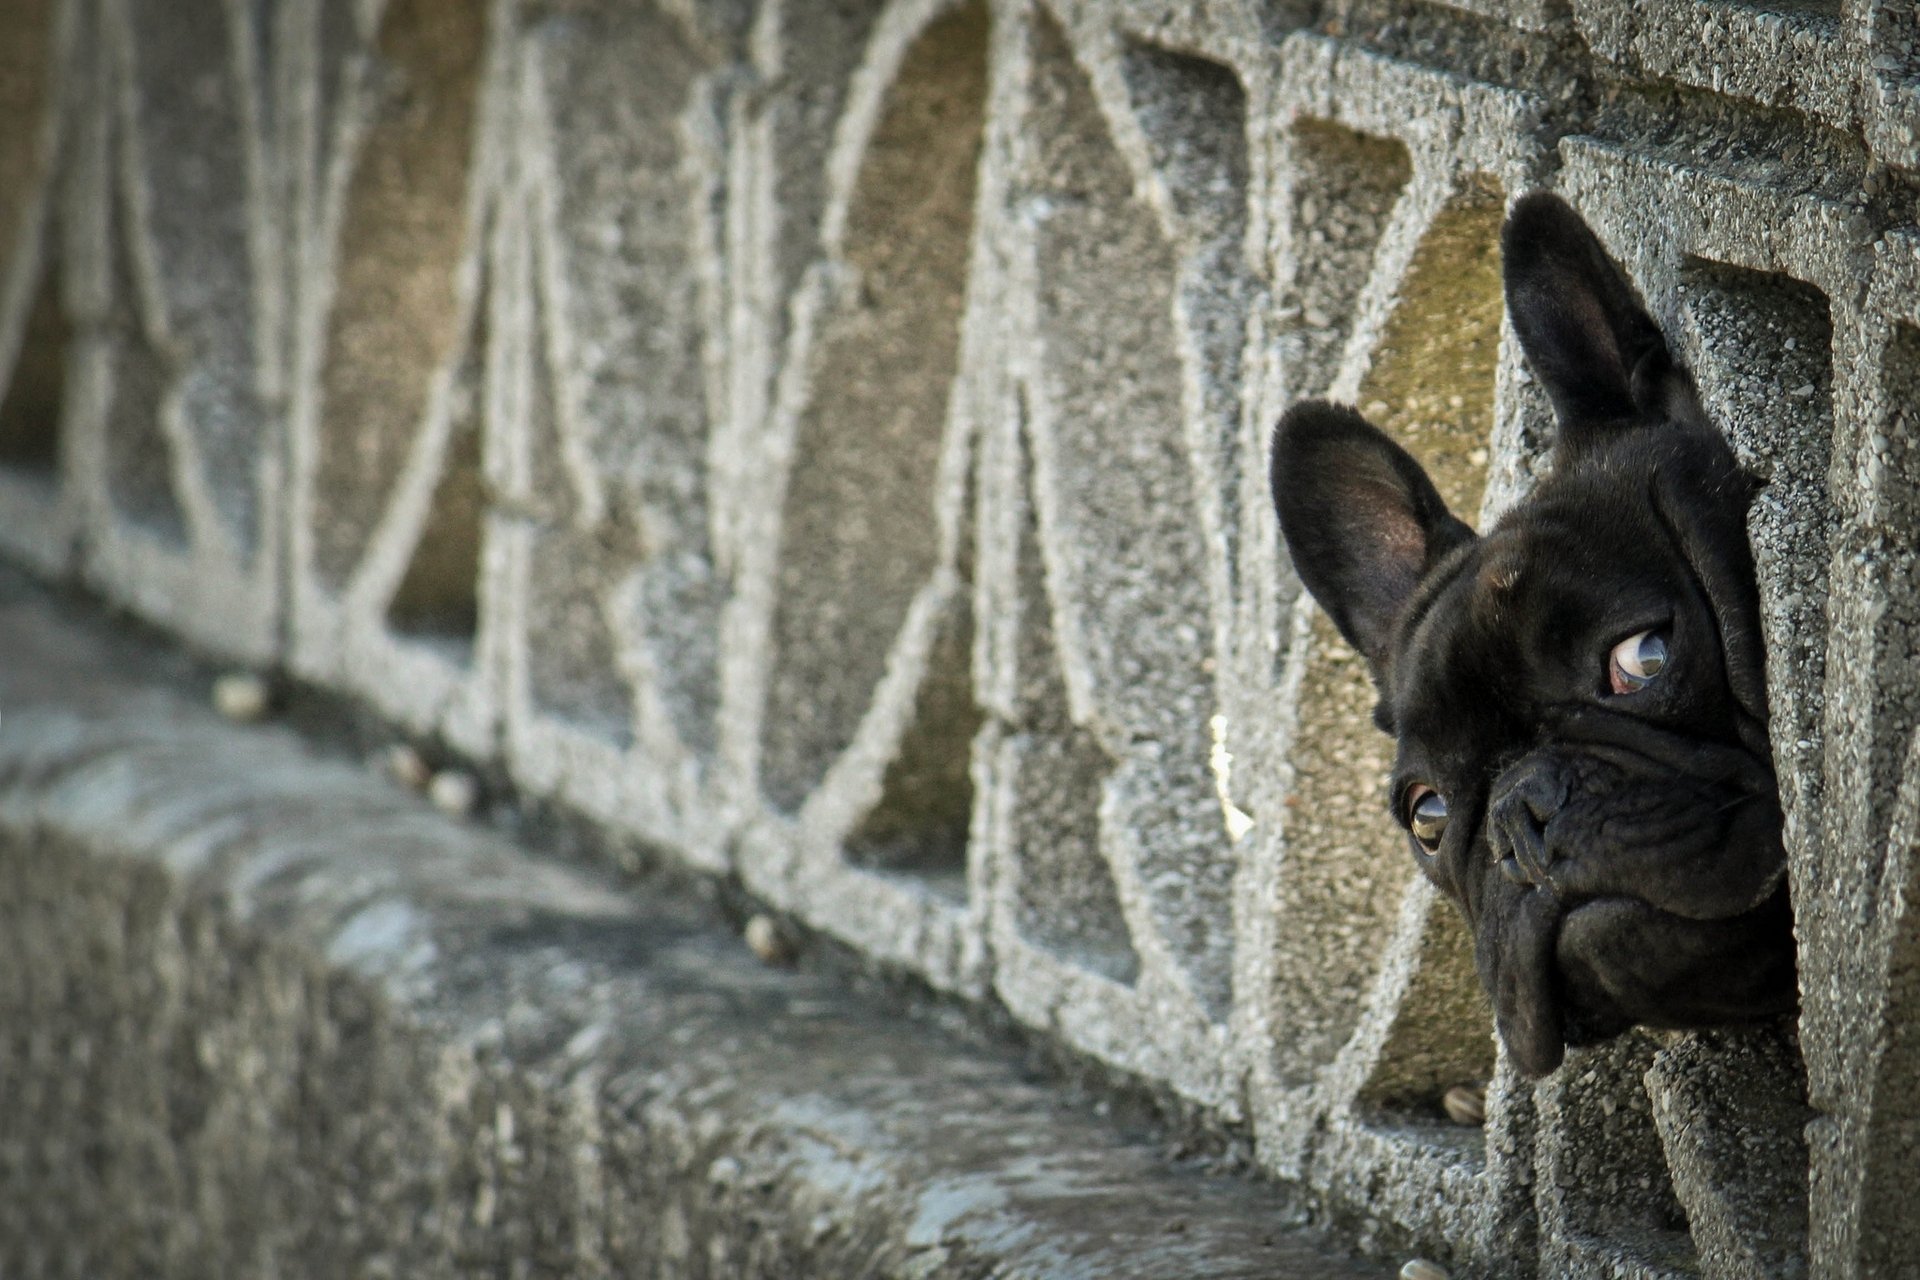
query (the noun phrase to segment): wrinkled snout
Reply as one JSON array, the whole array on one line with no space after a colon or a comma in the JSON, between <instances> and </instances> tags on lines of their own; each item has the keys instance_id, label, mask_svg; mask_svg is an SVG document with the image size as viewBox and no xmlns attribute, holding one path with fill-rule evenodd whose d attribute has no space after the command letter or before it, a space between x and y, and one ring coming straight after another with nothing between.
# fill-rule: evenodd
<instances>
[{"instance_id":1,"label":"wrinkled snout","mask_svg":"<svg viewBox=\"0 0 1920 1280\"><path fill-rule=\"evenodd\" d=\"M1562 742L1541 748L1497 773L1487 793L1475 924L1478 963L1504 1036L1523 1070L1535 1075L1553 1069L1564 1046L1596 1042L1632 1024L1698 1027L1790 1011L1795 995L1793 947L1779 804L1765 768L1734 748L1688 747L1680 769L1665 737L1643 730L1636 742Z\"/></svg>"}]
</instances>

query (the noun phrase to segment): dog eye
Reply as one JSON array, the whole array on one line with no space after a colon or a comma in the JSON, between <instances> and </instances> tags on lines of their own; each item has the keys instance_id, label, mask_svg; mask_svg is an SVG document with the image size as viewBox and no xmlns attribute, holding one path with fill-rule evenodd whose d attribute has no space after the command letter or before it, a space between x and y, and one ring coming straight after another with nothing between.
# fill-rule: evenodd
<instances>
[{"instance_id":1,"label":"dog eye","mask_svg":"<svg viewBox=\"0 0 1920 1280\"><path fill-rule=\"evenodd\" d=\"M1608 676L1611 692L1617 695L1631 693L1647 687L1663 672L1668 660L1668 648L1664 635L1656 630L1647 630L1628 637L1610 651Z\"/></svg>"},{"instance_id":2,"label":"dog eye","mask_svg":"<svg viewBox=\"0 0 1920 1280\"><path fill-rule=\"evenodd\" d=\"M1448 810L1445 799L1430 788L1423 785L1415 785L1409 795L1407 809L1407 826L1417 842L1429 853L1437 851L1447 826Z\"/></svg>"}]
</instances>

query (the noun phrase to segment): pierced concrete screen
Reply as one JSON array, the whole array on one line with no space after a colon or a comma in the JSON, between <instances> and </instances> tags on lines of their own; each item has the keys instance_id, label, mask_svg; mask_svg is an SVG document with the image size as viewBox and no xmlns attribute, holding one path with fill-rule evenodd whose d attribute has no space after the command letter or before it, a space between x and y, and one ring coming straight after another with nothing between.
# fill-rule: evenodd
<instances>
[{"instance_id":1,"label":"pierced concrete screen","mask_svg":"<svg viewBox=\"0 0 1920 1280\"><path fill-rule=\"evenodd\" d=\"M792 921L1179 1100L1380 1254L1430 1256L1462 1275L1870 1275L1895 1270L1915 1246L1895 1190L1914 1139L1910 898L1920 782L1919 234L1909 214L1920 157L1920 25L1898 4L1473 0L1433 3L567 0L563 3L16 0L0 7L0 550L224 656L336 691L603 830L615 874L643 847L738 884ZM1382 803L1387 756L1365 671L1301 594L1275 528L1264 465L1272 423L1307 395L1352 402L1423 458L1464 520L1494 520L1547 464L1555 427L1503 319L1497 241L1505 204L1543 185L1568 197L1633 275L1758 487L1750 509L1804 998L1797 1023L1581 1051L1537 1089L1501 1063L1457 914L1418 878Z\"/></svg>"}]
</instances>

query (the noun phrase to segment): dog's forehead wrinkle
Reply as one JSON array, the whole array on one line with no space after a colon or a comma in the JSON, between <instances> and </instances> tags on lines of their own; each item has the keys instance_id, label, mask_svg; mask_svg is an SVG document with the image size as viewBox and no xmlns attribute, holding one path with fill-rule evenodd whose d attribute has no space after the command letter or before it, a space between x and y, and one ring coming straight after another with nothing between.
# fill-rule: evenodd
<instances>
[{"instance_id":1,"label":"dog's forehead wrinkle","mask_svg":"<svg viewBox=\"0 0 1920 1280\"><path fill-rule=\"evenodd\" d=\"M1484 539L1472 538L1453 548L1442 556L1439 561L1428 569L1404 605L1397 624L1395 650L1404 651L1423 625L1438 600L1480 560Z\"/></svg>"},{"instance_id":2,"label":"dog's forehead wrinkle","mask_svg":"<svg viewBox=\"0 0 1920 1280\"><path fill-rule=\"evenodd\" d=\"M1449 762L1455 769L1466 768L1490 734L1500 740L1520 733L1525 708L1514 700L1522 681L1513 680L1525 660L1516 635L1490 623L1473 604L1483 573L1462 573L1437 598L1408 639L1407 660L1397 669L1393 717L1400 736L1418 740L1435 760Z\"/></svg>"}]
</instances>

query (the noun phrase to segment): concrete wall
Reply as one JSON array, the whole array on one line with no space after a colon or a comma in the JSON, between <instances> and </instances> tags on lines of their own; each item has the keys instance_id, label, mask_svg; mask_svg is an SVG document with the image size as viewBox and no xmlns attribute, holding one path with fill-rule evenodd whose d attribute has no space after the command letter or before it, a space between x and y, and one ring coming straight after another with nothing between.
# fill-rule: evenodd
<instances>
[{"instance_id":1,"label":"concrete wall","mask_svg":"<svg viewBox=\"0 0 1920 1280\"><path fill-rule=\"evenodd\" d=\"M0 359L0 546L46 575L71 576L205 650L342 691L545 797L747 887L809 925L1248 1129L1266 1168L1304 1185L1376 1247L1417 1247L1469 1270L1567 1275L1884 1275L1920 1257L1899 1181L1920 1155L1920 931L1905 913L1920 881L1920 445L1907 414L1920 388L1920 237L1909 173L1920 164L1920 20L1889 0L1644 4L1590 0L1082 2L460 0L16 0L0 9ZM1366 724L1362 671L1304 599L1277 548L1260 465L1265 429L1295 396L1327 392L1365 404L1438 466L1452 502L1495 512L1527 484L1550 424L1501 319L1494 242L1504 200L1539 185L1567 193L1636 272L1764 491L1753 509L1806 998L1797 1030L1623 1042L1523 1088L1499 1066L1456 920L1415 878L1377 810L1385 743ZM1448 1127L1437 1100L1452 1083L1493 1080L1485 1133Z\"/></svg>"},{"instance_id":2,"label":"concrete wall","mask_svg":"<svg viewBox=\"0 0 1920 1280\"><path fill-rule=\"evenodd\" d=\"M529 856L492 830L434 812L420 797L279 727L224 724L178 657L67 615L12 571L0 572L0 874L0 1272L13 1280L372 1280L485 1276L511 1280L1065 1280L1137 1275L1167 1280L1379 1280L1386 1268L1335 1257L1302 1230L1299 1200L1245 1178L1206 1176L1209 1143L1131 1134L1004 1052L928 1018L909 1027L846 990L844 976L761 964L692 892L633 895L604 874Z\"/></svg>"}]
</instances>

